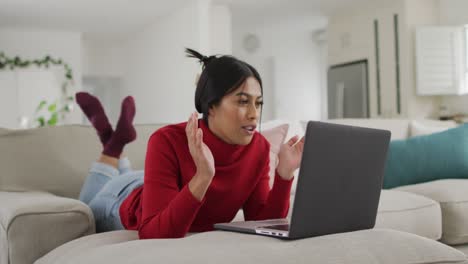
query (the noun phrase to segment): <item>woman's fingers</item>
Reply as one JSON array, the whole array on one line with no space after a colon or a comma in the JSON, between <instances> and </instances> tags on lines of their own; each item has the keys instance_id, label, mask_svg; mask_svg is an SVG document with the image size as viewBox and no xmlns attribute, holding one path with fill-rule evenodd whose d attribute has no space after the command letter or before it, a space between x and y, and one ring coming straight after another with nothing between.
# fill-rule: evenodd
<instances>
[{"instance_id":1,"label":"woman's fingers","mask_svg":"<svg viewBox=\"0 0 468 264\"><path fill-rule=\"evenodd\" d=\"M303 137L299 140L297 140L297 142L293 145L295 148L297 150L301 152L303 151L305 141L305 137Z\"/></svg>"},{"instance_id":2,"label":"woman's fingers","mask_svg":"<svg viewBox=\"0 0 468 264\"><path fill-rule=\"evenodd\" d=\"M297 142L297 146L298 145L301 147L303 147L305 142L305 136L304 136Z\"/></svg>"},{"instance_id":3,"label":"woman's fingers","mask_svg":"<svg viewBox=\"0 0 468 264\"><path fill-rule=\"evenodd\" d=\"M299 151L302 153L304 149L304 143L302 140L298 145Z\"/></svg>"},{"instance_id":4,"label":"woman's fingers","mask_svg":"<svg viewBox=\"0 0 468 264\"><path fill-rule=\"evenodd\" d=\"M196 135L198 127L198 123L196 118L196 114L195 112L191 114L187 122L186 128L186 132L188 141L189 147L196 145Z\"/></svg>"},{"instance_id":5,"label":"woman's fingers","mask_svg":"<svg viewBox=\"0 0 468 264\"><path fill-rule=\"evenodd\" d=\"M298 135L293 136L291 139L288 140L286 144L290 145L288 146L292 146L297 142L298 138Z\"/></svg>"},{"instance_id":6,"label":"woman's fingers","mask_svg":"<svg viewBox=\"0 0 468 264\"><path fill-rule=\"evenodd\" d=\"M203 133L201 129L198 129L197 132L197 146L201 152L202 148L203 134Z\"/></svg>"},{"instance_id":7,"label":"woman's fingers","mask_svg":"<svg viewBox=\"0 0 468 264\"><path fill-rule=\"evenodd\" d=\"M195 153L202 153L203 135L202 129L198 127L198 123L197 114L196 112L193 112L190 116L186 126L186 132L188 140L189 147L194 153L196 155Z\"/></svg>"},{"instance_id":8,"label":"woman's fingers","mask_svg":"<svg viewBox=\"0 0 468 264\"><path fill-rule=\"evenodd\" d=\"M193 125L195 130L199 129L198 128L198 121L196 112L195 112L191 115L193 115Z\"/></svg>"},{"instance_id":9,"label":"woman's fingers","mask_svg":"<svg viewBox=\"0 0 468 264\"><path fill-rule=\"evenodd\" d=\"M192 140L195 144L196 140L196 129L194 119L194 114L192 113L190 122L191 124L191 132L190 130Z\"/></svg>"}]
</instances>

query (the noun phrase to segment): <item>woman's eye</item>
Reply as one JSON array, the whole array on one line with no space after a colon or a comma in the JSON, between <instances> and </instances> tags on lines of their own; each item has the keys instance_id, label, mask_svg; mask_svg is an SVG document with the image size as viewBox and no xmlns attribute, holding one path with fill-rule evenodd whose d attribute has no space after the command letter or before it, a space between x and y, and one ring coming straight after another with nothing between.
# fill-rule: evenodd
<instances>
[{"instance_id":1,"label":"woman's eye","mask_svg":"<svg viewBox=\"0 0 468 264\"><path fill-rule=\"evenodd\" d=\"M249 104L249 101L247 100L239 100L239 104L241 105L245 105ZM258 108L263 105L263 102L255 102L256 107Z\"/></svg>"}]
</instances>

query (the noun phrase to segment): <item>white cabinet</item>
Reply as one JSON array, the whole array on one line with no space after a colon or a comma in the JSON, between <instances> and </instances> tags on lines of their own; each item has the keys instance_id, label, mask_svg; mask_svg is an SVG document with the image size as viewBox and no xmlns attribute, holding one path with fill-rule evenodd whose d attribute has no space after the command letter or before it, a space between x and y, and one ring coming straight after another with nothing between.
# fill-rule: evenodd
<instances>
[{"instance_id":1,"label":"white cabinet","mask_svg":"<svg viewBox=\"0 0 468 264\"><path fill-rule=\"evenodd\" d=\"M16 73L12 71L0 71L0 127L13 129L18 127L19 123L18 114L18 99L16 86L17 80L16 82L17 77Z\"/></svg>"},{"instance_id":2,"label":"white cabinet","mask_svg":"<svg viewBox=\"0 0 468 264\"><path fill-rule=\"evenodd\" d=\"M35 112L41 100L45 100L49 103L59 99L61 95L60 84L61 86L61 75L52 70L40 69L27 69L23 70L10 70L0 71L0 89L1 93L0 100L0 127L12 129L24 128L37 126L35 119ZM51 116L46 110L40 114L47 118Z\"/></svg>"},{"instance_id":3,"label":"white cabinet","mask_svg":"<svg viewBox=\"0 0 468 264\"><path fill-rule=\"evenodd\" d=\"M415 41L416 51L416 77L417 91L418 95L458 95L468 93L466 82L466 71L465 54L466 50L465 35L465 31L463 27L421 27L416 30L416 37Z\"/></svg>"}]
</instances>

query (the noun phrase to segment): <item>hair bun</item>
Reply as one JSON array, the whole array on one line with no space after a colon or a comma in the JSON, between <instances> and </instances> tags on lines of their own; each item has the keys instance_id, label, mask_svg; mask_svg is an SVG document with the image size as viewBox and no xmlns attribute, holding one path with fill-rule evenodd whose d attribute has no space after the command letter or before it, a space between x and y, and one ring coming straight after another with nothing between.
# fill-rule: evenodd
<instances>
[{"instance_id":1,"label":"hair bun","mask_svg":"<svg viewBox=\"0 0 468 264\"><path fill-rule=\"evenodd\" d=\"M203 68L207 66L212 60L216 58L215 56L208 56L210 57L205 56L194 50L189 48L186 48L185 52L186 50L187 57L190 57L199 59L199 62L203 64Z\"/></svg>"}]
</instances>

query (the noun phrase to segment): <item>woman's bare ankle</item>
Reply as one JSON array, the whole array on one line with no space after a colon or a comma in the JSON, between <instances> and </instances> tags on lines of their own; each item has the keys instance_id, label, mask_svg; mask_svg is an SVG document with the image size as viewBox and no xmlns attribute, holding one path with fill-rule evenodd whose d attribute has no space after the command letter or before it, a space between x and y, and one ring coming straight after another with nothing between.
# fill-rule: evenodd
<instances>
[{"instance_id":1,"label":"woman's bare ankle","mask_svg":"<svg viewBox=\"0 0 468 264\"><path fill-rule=\"evenodd\" d=\"M98 162L99 162L110 165L111 166L117 169L118 168L119 160L119 159L114 157L103 154L102 153L99 159L98 158Z\"/></svg>"}]
</instances>

